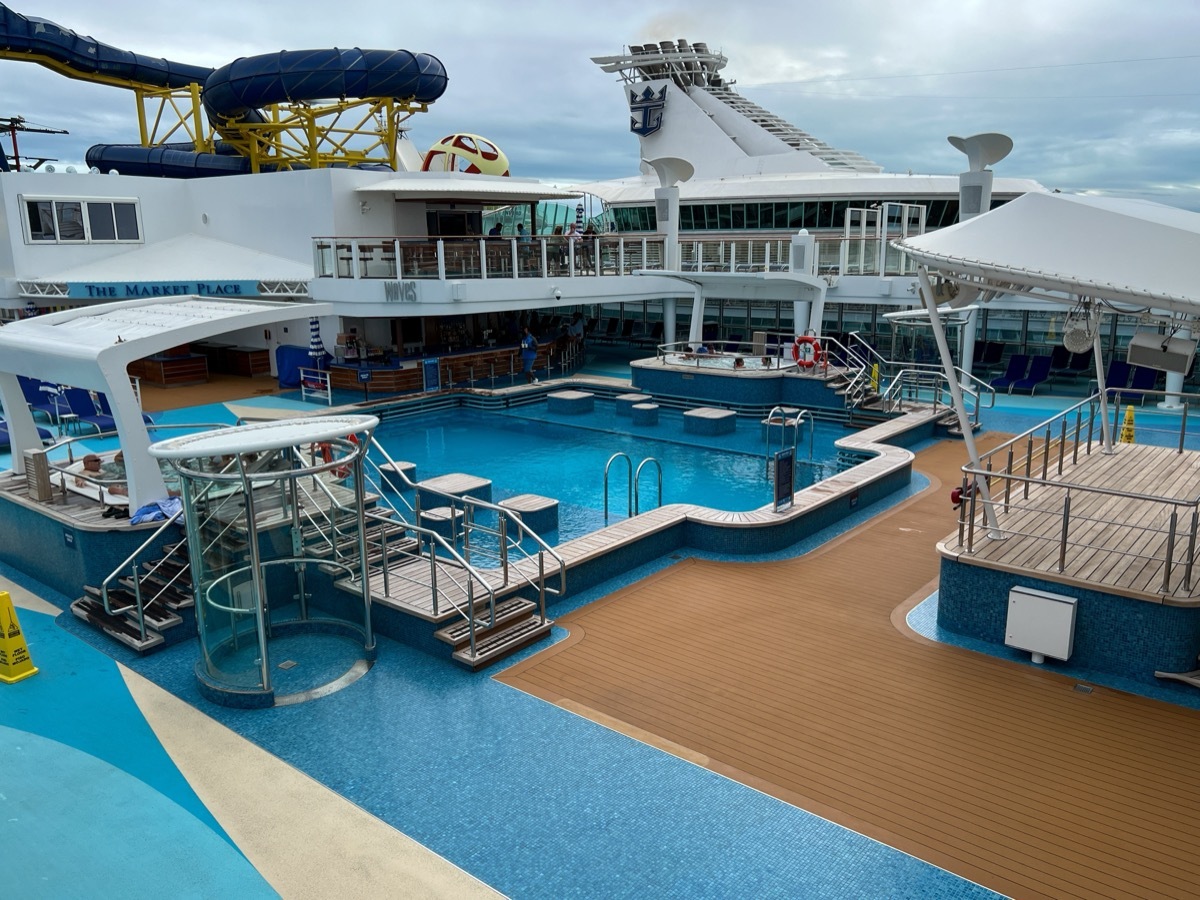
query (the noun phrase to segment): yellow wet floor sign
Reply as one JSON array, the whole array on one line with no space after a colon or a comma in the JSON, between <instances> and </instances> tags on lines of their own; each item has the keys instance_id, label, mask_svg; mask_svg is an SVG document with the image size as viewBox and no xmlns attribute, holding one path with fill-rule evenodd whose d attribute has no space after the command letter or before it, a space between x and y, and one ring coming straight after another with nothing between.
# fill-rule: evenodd
<instances>
[{"instance_id":1,"label":"yellow wet floor sign","mask_svg":"<svg viewBox=\"0 0 1200 900\"><path fill-rule=\"evenodd\" d=\"M1132 406L1126 406L1125 414L1123 423L1119 437L1119 442L1128 443L1135 443L1135 432L1134 411Z\"/></svg>"},{"instance_id":2,"label":"yellow wet floor sign","mask_svg":"<svg viewBox=\"0 0 1200 900\"><path fill-rule=\"evenodd\" d=\"M0 591L0 682L14 683L37 673L38 669L33 665L17 619L16 612L9 593L5 591Z\"/></svg>"}]
</instances>

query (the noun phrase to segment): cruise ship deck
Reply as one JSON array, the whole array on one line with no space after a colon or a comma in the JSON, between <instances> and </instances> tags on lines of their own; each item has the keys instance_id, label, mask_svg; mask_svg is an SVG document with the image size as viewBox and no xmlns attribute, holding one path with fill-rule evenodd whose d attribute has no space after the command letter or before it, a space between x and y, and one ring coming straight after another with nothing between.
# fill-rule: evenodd
<instances>
[{"instance_id":1,"label":"cruise ship deck","mask_svg":"<svg viewBox=\"0 0 1200 900\"><path fill-rule=\"evenodd\" d=\"M728 896L750 883L756 896L1070 897L1195 896L1200 879L1188 829L1200 792L1188 751L1200 734L1195 688L1165 683L1154 700L1062 663L1035 668L1016 654L979 653L936 628L937 540L955 543L958 517L946 499L966 460L960 441L941 441L919 450L915 467L923 482L890 508L868 508L845 528L751 562L679 554L573 598L557 616L554 646L525 650L506 667L471 676L413 650L390 644L368 677L331 697L292 708L254 712L212 707L196 694L189 655L168 650L141 659L80 628L50 589L5 570L39 675L0 689L0 725L10 747L26 750L28 785L4 789L21 820L18 847L53 833L52 848L19 855L17 885L42 885L56 853L121 877L108 843L96 836L96 806L149 788L167 800L156 836L176 836L205 863L172 871L178 893L232 888L246 894L392 896L398 888L416 896ZM244 379L164 393L170 404L231 401L233 409L287 407L287 400L235 398ZM67 789L62 775L97 759L121 777L109 793L78 789L70 807L47 802ZM1125 444L1116 456L1086 456L1083 464L1141 471L1152 448ZM160 891L129 878L126 897ZM81 875L69 868L58 885L68 891ZM979 438L984 451L1004 438L990 431ZM82 691L67 672L93 673Z\"/></svg>"}]
</instances>

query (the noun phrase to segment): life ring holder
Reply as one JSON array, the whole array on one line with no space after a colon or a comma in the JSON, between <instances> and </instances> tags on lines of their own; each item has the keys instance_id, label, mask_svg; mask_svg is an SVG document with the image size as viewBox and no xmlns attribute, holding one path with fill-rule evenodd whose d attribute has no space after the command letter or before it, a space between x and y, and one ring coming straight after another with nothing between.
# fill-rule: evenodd
<instances>
[{"instance_id":1,"label":"life ring holder","mask_svg":"<svg viewBox=\"0 0 1200 900\"><path fill-rule=\"evenodd\" d=\"M792 358L798 367L808 369L817 365L823 358L821 346L817 338L809 335L802 335L796 337L792 347Z\"/></svg>"}]
</instances>

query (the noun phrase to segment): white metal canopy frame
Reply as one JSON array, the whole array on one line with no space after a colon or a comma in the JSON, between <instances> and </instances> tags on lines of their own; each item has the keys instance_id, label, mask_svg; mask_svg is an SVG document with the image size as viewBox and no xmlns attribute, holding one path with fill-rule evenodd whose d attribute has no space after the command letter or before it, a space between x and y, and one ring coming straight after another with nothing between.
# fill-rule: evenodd
<instances>
[{"instance_id":1,"label":"white metal canopy frame","mask_svg":"<svg viewBox=\"0 0 1200 900\"><path fill-rule=\"evenodd\" d=\"M24 472L24 450L42 447L33 415L25 401L17 376L21 375L103 392L108 396L125 461L130 503L135 508L168 495L158 463L148 455L149 434L127 373L128 364L178 346L214 337L231 331L331 314L331 305L254 300L223 301L192 296L168 298L148 298L84 307L12 323L0 329L0 396L8 421L14 472Z\"/></svg>"},{"instance_id":2,"label":"white metal canopy frame","mask_svg":"<svg viewBox=\"0 0 1200 900\"><path fill-rule=\"evenodd\" d=\"M1196 278L1194 261L1200 257L1200 214L1144 201L1086 197L1052 193L1029 193L983 215L937 231L893 243L917 263L921 294L934 326L934 332L972 467L979 468L979 459L939 311L931 276L963 286L949 306L955 307L1009 293L1061 304L1075 304L1084 298L1123 310L1175 314L1184 325L1200 311L1200 279ZM1093 345L1101 403L1105 405L1104 364L1097 330ZM978 484L992 537L1000 537L986 484ZM1105 411L1105 447L1113 448Z\"/></svg>"}]
</instances>

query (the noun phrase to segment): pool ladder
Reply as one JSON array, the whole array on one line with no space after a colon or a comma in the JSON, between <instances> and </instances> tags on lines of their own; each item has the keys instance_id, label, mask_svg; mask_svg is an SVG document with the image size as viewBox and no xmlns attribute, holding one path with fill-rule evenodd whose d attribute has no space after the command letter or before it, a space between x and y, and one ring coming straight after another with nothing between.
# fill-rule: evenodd
<instances>
[{"instance_id":1,"label":"pool ladder","mask_svg":"<svg viewBox=\"0 0 1200 900\"><path fill-rule=\"evenodd\" d=\"M780 426L780 450L786 449L786 433L789 426L786 413L783 406L774 406L767 417L767 427L764 477L771 481L773 469L773 456L771 450L771 430L776 423ZM813 458L813 444L815 433L815 421L811 412L807 410L801 410L795 415L790 426L793 430L793 457L797 447L802 420L807 417L809 421L810 433L809 460Z\"/></svg>"},{"instance_id":2,"label":"pool ladder","mask_svg":"<svg viewBox=\"0 0 1200 900\"><path fill-rule=\"evenodd\" d=\"M642 469L648 464L652 463L657 471L657 505L662 506L662 469L661 464L655 457L647 457L640 462L635 473L630 456L623 452L617 452L610 457L606 464L604 472L604 520L606 524L609 519L609 475L611 467L619 459L623 459L627 465L628 480L627 485L627 500L628 504L627 515L631 517L639 513L640 509L639 487Z\"/></svg>"}]
</instances>

